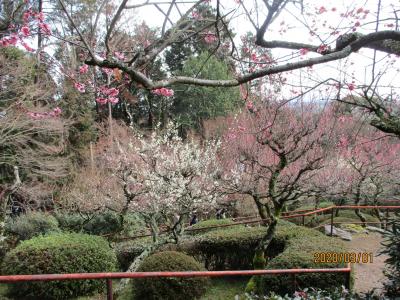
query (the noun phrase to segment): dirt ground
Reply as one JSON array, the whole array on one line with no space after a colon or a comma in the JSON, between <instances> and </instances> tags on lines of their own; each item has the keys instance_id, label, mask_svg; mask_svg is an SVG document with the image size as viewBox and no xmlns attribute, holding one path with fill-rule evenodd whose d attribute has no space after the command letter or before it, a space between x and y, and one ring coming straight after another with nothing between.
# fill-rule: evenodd
<instances>
[{"instance_id":1,"label":"dirt ground","mask_svg":"<svg viewBox=\"0 0 400 300\"><path fill-rule=\"evenodd\" d=\"M383 287L383 282L385 279L383 272L385 266L384 262L387 257L386 255L378 255L382 247L381 245L382 237L379 233L371 232L368 234L352 234L353 240L345 242L347 244L349 252L360 252L373 253L373 263L364 263L354 264L355 272L355 277L354 290L358 293L365 293L375 288L378 295Z\"/></svg>"}]
</instances>

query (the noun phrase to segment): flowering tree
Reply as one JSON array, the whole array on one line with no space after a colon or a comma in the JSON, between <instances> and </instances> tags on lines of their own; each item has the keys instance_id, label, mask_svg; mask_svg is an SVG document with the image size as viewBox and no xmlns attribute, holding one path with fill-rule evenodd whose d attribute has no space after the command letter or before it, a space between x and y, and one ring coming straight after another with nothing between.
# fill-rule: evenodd
<instances>
[{"instance_id":1,"label":"flowering tree","mask_svg":"<svg viewBox=\"0 0 400 300\"><path fill-rule=\"evenodd\" d=\"M207 142L203 145L194 141L183 142L174 126L170 123L164 131L156 130L147 137L139 135L135 138L131 138L126 144L120 144L117 154L109 156L108 163L114 166L118 166L118 171L115 175L120 178L125 198L125 203L121 208L121 216L130 211L138 212L150 229L153 243L131 264L128 271L133 272L138 268L142 260L162 245L168 243L178 243L179 239L185 228L189 215L194 212L208 211L212 208L220 194L219 190L218 179L219 170L216 156L219 144L215 142ZM160 225L167 225L166 232L160 233ZM121 287L125 285L128 281L123 281Z\"/></svg>"},{"instance_id":2,"label":"flowering tree","mask_svg":"<svg viewBox=\"0 0 400 300\"><path fill-rule=\"evenodd\" d=\"M23 14L26 20L7 30L1 37L2 45L14 45L19 43L31 52L25 39L37 33L50 39L50 34L76 50L87 65L112 72L130 83L130 90L152 90L162 88L172 88L176 84L189 84L213 87L239 86L247 83L251 85L257 79L280 75L282 83L288 84L288 77L294 80L287 91L297 98L317 89L324 97L345 102L367 110L371 115L370 123L382 131L399 134L397 94L385 84L381 84L389 68L396 72L397 62L391 55L399 55L399 37L396 14L399 6L393 1L368 1L361 7L355 3L338 6L336 2L328 2L323 6L318 1L255 0L247 2L233 1L222 4L220 0L177 1L173 0L160 3L151 0L133 4L126 0L110 5L103 1L98 1L85 11L95 20L94 24L85 23L78 9L80 2L60 0L51 9L64 18L63 22L68 29L64 36L56 30L51 31L40 9L36 11L29 8L30 2L13 7L16 15ZM222 53L236 70L236 77L229 79L216 79L199 76L178 76L173 72L154 72L152 63L162 61L164 54L175 50L180 53L169 64L181 66L181 53L185 58L186 52L177 46L188 41L200 41L207 46L210 54L219 57ZM135 38L124 23L132 13L154 7L154 12L161 13L160 28L152 30L152 34L141 33ZM355 73L353 58L358 59L357 52L370 57L371 65L367 68L371 74L362 81ZM242 18L254 32L243 36L240 44L228 28L238 18ZM337 72L318 72L313 66L327 64ZM4 23L12 25L13 17L4 17ZM76 86L82 92L84 83L79 81ZM100 94L96 96L102 104L106 98ZM279 36L274 40L266 39L267 32L269 36ZM94 93L99 93L95 86L88 89ZM106 31L103 35L98 28L103 25ZM116 102L114 98L108 102L110 106ZM356 97L345 98L349 94ZM263 83L268 86L268 79ZM388 54L384 57L379 53Z\"/></svg>"},{"instance_id":3,"label":"flowering tree","mask_svg":"<svg viewBox=\"0 0 400 300\"><path fill-rule=\"evenodd\" d=\"M310 189L308 183L323 166L324 160L328 152L334 150L336 137L334 132L335 120L330 110L319 109L315 106L308 104L301 104L291 107L283 107L278 103L267 102L256 105L252 104L251 108L237 117L226 136L223 148L224 154L225 167L228 172L227 179L230 191L251 195L258 209L259 214L268 228L266 234L257 247L255 260L259 263L254 267L263 267L265 263L264 253L273 237L276 229L277 222L285 205L309 193Z\"/></svg>"},{"instance_id":4,"label":"flowering tree","mask_svg":"<svg viewBox=\"0 0 400 300\"><path fill-rule=\"evenodd\" d=\"M392 196L395 192L393 187L397 185L399 181L397 173L400 164L399 157L400 145L397 140L374 130L365 128L363 132L358 134L353 141L343 145L345 147L342 152L342 158L347 164L348 192L350 197L354 199L354 204L358 206L363 199L365 203L372 202L372 204L377 205L379 200L384 199L384 197ZM358 208L355 212L362 222L367 221ZM376 210L377 218L382 219L380 212Z\"/></svg>"}]
</instances>

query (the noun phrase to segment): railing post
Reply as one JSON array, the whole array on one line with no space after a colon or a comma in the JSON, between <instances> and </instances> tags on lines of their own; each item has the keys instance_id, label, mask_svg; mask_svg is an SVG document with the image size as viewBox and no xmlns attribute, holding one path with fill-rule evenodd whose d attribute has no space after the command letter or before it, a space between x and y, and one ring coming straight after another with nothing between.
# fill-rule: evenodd
<instances>
[{"instance_id":1,"label":"railing post","mask_svg":"<svg viewBox=\"0 0 400 300\"><path fill-rule=\"evenodd\" d=\"M294 273L292 274L293 288L293 292L296 292L296 284L297 286L296 279L296 274Z\"/></svg>"},{"instance_id":2,"label":"railing post","mask_svg":"<svg viewBox=\"0 0 400 300\"><path fill-rule=\"evenodd\" d=\"M332 238L333 234L333 226L334 212L334 208L332 208L331 211L331 220L330 224L331 226L330 230L331 228L330 235Z\"/></svg>"},{"instance_id":3,"label":"railing post","mask_svg":"<svg viewBox=\"0 0 400 300\"><path fill-rule=\"evenodd\" d=\"M113 300L113 292L112 283L112 279L108 278L110 279L107 279L107 300Z\"/></svg>"},{"instance_id":4,"label":"railing post","mask_svg":"<svg viewBox=\"0 0 400 300\"><path fill-rule=\"evenodd\" d=\"M345 288L349 290L350 290L351 278L351 268L350 271L346 272L345 275Z\"/></svg>"}]
</instances>

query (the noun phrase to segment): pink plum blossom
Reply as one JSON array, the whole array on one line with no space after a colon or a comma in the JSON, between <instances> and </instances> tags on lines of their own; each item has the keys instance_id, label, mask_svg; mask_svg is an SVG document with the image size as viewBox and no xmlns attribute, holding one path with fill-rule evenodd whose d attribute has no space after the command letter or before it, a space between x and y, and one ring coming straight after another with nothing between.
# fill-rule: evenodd
<instances>
[{"instance_id":1,"label":"pink plum blossom","mask_svg":"<svg viewBox=\"0 0 400 300\"><path fill-rule=\"evenodd\" d=\"M214 42L218 39L217 38L215 34L211 32L208 32L205 36L204 38L205 42L209 44Z\"/></svg>"},{"instance_id":2,"label":"pink plum blossom","mask_svg":"<svg viewBox=\"0 0 400 300\"><path fill-rule=\"evenodd\" d=\"M119 101L120 100L116 97L110 97L108 98L108 102L109 102L113 104L117 104Z\"/></svg>"},{"instance_id":3,"label":"pink plum blossom","mask_svg":"<svg viewBox=\"0 0 400 300\"><path fill-rule=\"evenodd\" d=\"M96 100L96 102L102 105L103 105L107 103L107 99L103 97L97 97Z\"/></svg>"},{"instance_id":4,"label":"pink plum blossom","mask_svg":"<svg viewBox=\"0 0 400 300\"><path fill-rule=\"evenodd\" d=\"M34 49L30 47L27 43L23 42L21 42L21 44L27 51L32 52L34 51Z\"/></svg>"},{"instance_id":5,"label":"pink plum blossom","mask_svg":"<svg viewBox=\"0 0 400 300\"><path fill-rule=\"evenodd\" d=\"M118 58L120 60L124 60L125 59L125 55L121 52L116 51L114 54L116 58Z\"/></svg>"},{"instance_id":6,"label":"pink plum blossom","mask_svg":"<svg viewBox=\"0 0 400 300\"><path fill-rule=\"evenodd\" d=\"M309 52L309 50L305 48L301 48L300 51L300 55L304 56L305 55Z\"/></svg>"},{"instance_id":7,"label":"pink plum blossom","mask_svg":"<svg viewBox=\"0 0 400 300\"><path fill-rule=\"evenodd\" d=\"M28 26L23 26L22 28L21 26L21 31L22 35L26 37L30 35L30 33L31 35L30 30Z\"/></svg>"},{"instance_id":8,"label":"pink plum blossom","mask_svg":"<svg viewBox=\"0 0 400 300\"><path fill-rule=\"evenodd\" d=\"M80 74L84 74L88 72L88 65L85 64L79 67L79 72Z\"/></svg>"},{"instance_id":9,"label":"pink plum blossom","mask_svg":"<svg viewBox=\"0 0 400 300\"><path fill-rule=\"evenodd\" d=\"M85 91L85 85L81 83L77 82L74 84L74 85L77 90L82 93L86 92Z\"/></svg>"},{"instance_id":10,"label":"pink plum blossom","mask_svg":"<svg viewBox=\"0 0 400 300\"><path fill-rule=\"evenodd\" d=\"M51 34L51 30L49 25L45 23L41 22L40 24L39 22L39 26L41 33L42 33L46 35L50 35Z\"/></svg>"},{"instance_id":11,"label":"pink plum blossom","mask_svg":"<svg viewBox=\"0 0 400 300\"><path fill-rule=\"evenodd\" d=\"M162 88L158 88L160 89L156 89L152 91L152 93L158 95L168 97L172 97L174 95L174 91L172 89Z\"/></svg>"},{"instance_id":12,"label":"pink plum blossom","mask_svg":"<svg viewBox=\"0 0 400 300\"><path fill-rule=\"evenodd\" d=\"M323 44L319 46L317 50L318 53L323 53L327 51L328 50L328 46L324 44Z\"/></svg>"},{"instance_id":13,"label":"pink plum blossom","mask_svg":"<svg viewBox=\"0 0 400 300\"><path fill-rule=\"evenodd\" d=\"M119 90L115 88L111 88L107 90L105 94L106 94L112 97L116 97L119 93Z\"/></svg>"}]
</instances>

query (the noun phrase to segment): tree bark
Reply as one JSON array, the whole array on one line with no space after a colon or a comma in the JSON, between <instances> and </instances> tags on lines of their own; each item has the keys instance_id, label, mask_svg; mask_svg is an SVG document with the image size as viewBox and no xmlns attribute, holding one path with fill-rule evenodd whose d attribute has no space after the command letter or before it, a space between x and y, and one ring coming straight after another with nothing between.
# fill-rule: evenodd
<instances>
[{"instance_id":1,"label":"tree bark","mask_svg":"<svg viewBox=\"0 0 400 300\"><path fill-rule=\"evenodd\" d=\"M359 183L357 187L356 196L355 205L358 206L360 202L361 198L361 188L363 181L364 183L365 178L362 178L362 179ZM365 225L366 220L361 211L358 207L355 211L355 213L359 218L363 224L361 225L364 227L366 227L366 223Z\"/></svg>"},{"instance_id":2,"label":"tree bark","mask_svg":"<svg viewBox=\"0 0 400 300\"><path fill-rule=\"evenodd\" d=\"M262 239L259 243L255 251L255 254L253 260L253 265L254 269L265 269L267 264L267 260L265 257L265 252L272 240L275 235L277 223L278 219L272 215L272 219L268 227L266 235ZM246 289L247 293L263 294L263 289L262 284L263 280L261 276L253 276L247 284Z\"/></svg>"},{"instance_id":3,"label":"tree bark","mask_svg":"<svg viewBox=\"0 0 400 300\"><path fill-rule=\"evenodd\" d=\"M168 239L163 239L163 240L156 242L149 246L138 256L137 256L133 262L128 268L126 272L136 272L144 260L152 254L157 250L163 245L169 243ZM130 278L123 278L118 285L115 290L114 295L117 296L127 287L131 280Z\"/></svg>"}]
</instances>

